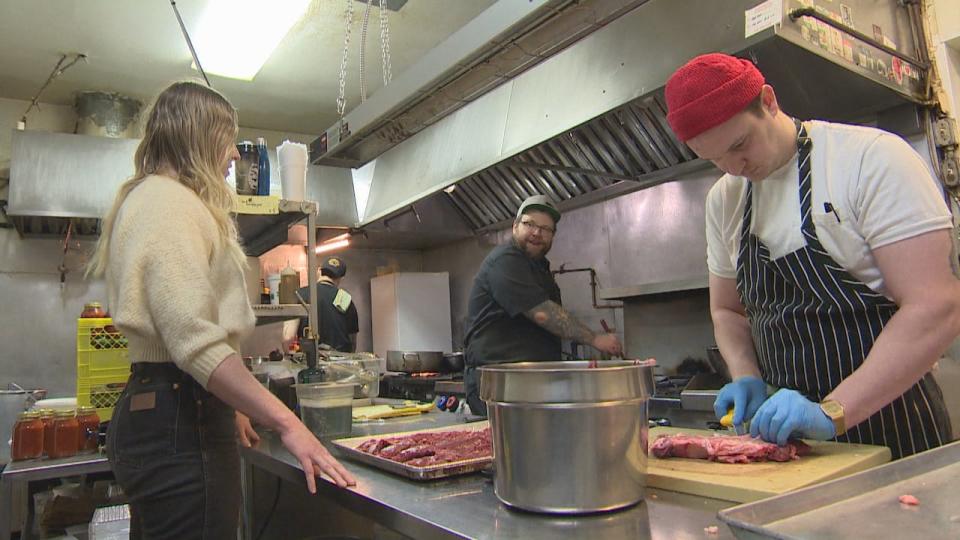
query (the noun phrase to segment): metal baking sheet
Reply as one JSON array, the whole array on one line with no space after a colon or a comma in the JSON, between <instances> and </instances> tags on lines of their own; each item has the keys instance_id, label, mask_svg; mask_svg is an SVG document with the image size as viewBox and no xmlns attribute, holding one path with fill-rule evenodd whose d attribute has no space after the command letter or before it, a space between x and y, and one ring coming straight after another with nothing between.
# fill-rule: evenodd
<instances>
[{"instance_id":1,"label":"metal baking sheet","mask_svg":"<svg viewBox=\"0 0 960 540\"><path fill-rule=\"evenodd\" d=\"M369 440L403 436L422 433L453 431L481 431L489 428L489 421L484 421L468 424L412 431L349 438L333 440L332 444L350 458L389 472L418 481L430 480L477 472L487 467L492 463L493 457L477 458L422 467L417 467L393 461L357 450L358 446Z\"/></svg>"},{"instance_id":2,"label":"metal baking sheet","mask_svg":"<svg viewBox=\"0 0 960 540\"><path fill-rule=\"evenodd\" d=\"M767 499L722 510L718 517L730 526L738 539L816 539L820 540L862 538L960 538L960 453L960 440L945 446L836 480ZM919 505L913 506L900 503L899 496L910 494L919 499Z\"/></svg>"}]
</instances>

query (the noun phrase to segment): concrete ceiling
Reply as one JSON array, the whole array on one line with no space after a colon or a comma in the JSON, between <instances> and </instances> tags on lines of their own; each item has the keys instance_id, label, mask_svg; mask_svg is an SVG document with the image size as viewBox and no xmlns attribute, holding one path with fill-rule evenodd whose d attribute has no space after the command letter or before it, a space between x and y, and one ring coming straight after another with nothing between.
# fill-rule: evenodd
<instances>
[{"instance_id":1,"label":"concrete ceiling","mask_svg":"<svg viewBox=\"0 0 960 540\"><path fill-rule=\"evenodd\" d=\"M115 91L147 101L170 81L200 76L190 67L192 59L168 0L94 0L74 1L52 0L0 0L0 97L28 100L37 92L63 53L86 53L88 62L76 64L50 85L41 98L42 103L72 105L74 92L85 90ZM349 111L359 103L359 40L364 3L353 0L313 0L306 16L290 31L251 83L211 76L212 85L227 96L238 109L242 126L290 132L319 133L335 122L339 70L342 52L348 1L354 2L354 19L348 64L347 97ZM409 0L398 12L388 10L392 69L395 78L425 53L496 1L492 0ZM366 48L368 97L382 87L379 29L376 7L371 9ZM196 28L208 0L178 0L177 5L188 29ZM244 42L238 34L236 45L237 54L243 54Z\"/></svg>"}]
</instances>

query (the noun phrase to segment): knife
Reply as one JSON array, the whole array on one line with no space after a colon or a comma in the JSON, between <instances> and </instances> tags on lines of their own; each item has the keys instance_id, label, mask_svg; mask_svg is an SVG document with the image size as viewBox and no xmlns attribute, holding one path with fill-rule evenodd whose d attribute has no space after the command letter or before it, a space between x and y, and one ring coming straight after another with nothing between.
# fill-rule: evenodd
<instances>
[{"instance_id":1,"label":"knife","mask_svg":"<svg viewBox=\"0 0 960 540\"><path fill-rule=\"evenodd\" d=\"M725 427L734 431L738 435L744 435L747 431L747 427L746 422L742 423L738 425L734 425L733 422L734 408L728 408L727 414L723 416L720 420L720 424Z\"/></svg>"}]
</instances>

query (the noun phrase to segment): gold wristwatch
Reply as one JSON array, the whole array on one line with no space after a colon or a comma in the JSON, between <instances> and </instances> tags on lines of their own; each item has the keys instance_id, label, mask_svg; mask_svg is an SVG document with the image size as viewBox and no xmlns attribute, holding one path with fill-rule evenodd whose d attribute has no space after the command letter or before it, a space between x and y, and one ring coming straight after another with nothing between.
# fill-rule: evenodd
<instances>
[{"instance_id":1,"label":"gold wristwatch","mask_svg":"<svg viewBox=\"0 0 960 540\"><path fill-rule=\"evenodd\" d=\"M844 410L843 406L839 402L832 400L827 400L820 403L819 405L821 409L832 421L835 427L835 436L839 436L846 432Z\"/></svg>"}]
</instances>

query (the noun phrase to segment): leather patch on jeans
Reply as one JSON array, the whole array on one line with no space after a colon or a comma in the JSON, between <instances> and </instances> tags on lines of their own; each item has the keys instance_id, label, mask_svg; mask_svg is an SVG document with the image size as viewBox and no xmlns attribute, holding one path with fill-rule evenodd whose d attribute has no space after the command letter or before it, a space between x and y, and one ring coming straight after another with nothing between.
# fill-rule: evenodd
<instances>
[{"instance_id":1,"label":"leather patch on jeans","mask_svg":"<svg viewBox=\"0 0 960 540\"><path fill-rule=\"evenodd\" d=\"M130 399L130 412L154 409L156 406L156 392L146 392L132 395Z\"/></svg>"}]
</instances>

